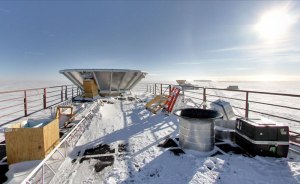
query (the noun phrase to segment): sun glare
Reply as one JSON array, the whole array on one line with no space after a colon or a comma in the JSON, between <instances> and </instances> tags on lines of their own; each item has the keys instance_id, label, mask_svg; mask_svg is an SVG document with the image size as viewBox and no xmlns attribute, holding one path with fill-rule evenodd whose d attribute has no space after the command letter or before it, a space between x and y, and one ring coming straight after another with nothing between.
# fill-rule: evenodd
<instances>
[{"instance_id":1,"label":"sun glare","mask_svg":"<svg viewBox=\"0 0 300 184\"><path fill-rule=\"evenodd\" d=\"M280 9L275 9L267 12L262 15L258 22L254 27L255 31L258 32L261 37L267 41L275 41L278 39L283 38L288 35L290 27L296 22L296 19L290 14L286 8L282 8Z\"/></svg>"}]
</instances>

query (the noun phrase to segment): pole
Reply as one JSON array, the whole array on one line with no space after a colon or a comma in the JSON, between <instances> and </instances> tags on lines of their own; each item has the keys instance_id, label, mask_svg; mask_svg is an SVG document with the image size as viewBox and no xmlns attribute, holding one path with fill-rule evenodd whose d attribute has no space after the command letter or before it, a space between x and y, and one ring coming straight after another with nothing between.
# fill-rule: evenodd
<instances>
[{"instance_id":1,"label":"pole","mask_svg":"<svg viewBox=\"0 0 300 184\"><path fill-rule=\"evenodd\" d=\"M24 90L24 114L26 118L27 116L27 99L26 90Z\"/></svg>"},{"instance_id":2,"label":"pole","mask_svg":"<svg viewBox=\"0 0 300 184\"><path fill-rule=\"evenodd\" d=\"M203 109L206 109L206 88L203 88Z\"/></svg>"},{"instance_id":3,"label":"pole","mask_svg":"<svg viewBox=\"0 0 300 184\"><path fill-rule=\"evenodd\" d=\"M248 102L249 98L249 92L246 92L246 98L245 111L245 117L248 118L249 114L249 100Z\"/></svg>"},{"instance_id":4,"label":"pole","mask_svg":"<svg viewBox=\"0 0 300 184\"><path fill-rule=\"evenodd\" d=\"M63 102L63 86L61 86L61 102Z\"/></svg>"},{"instance_id":5,"label":"pole","mask_svg":"<svg viewBox=\"0 0 300 184\"><path fill-rule=\"evenodd\" d=\"M68 98L68 94L66 93L68 93L67 86L65 86L65 100L69 99Z\"/></svg>"},{"instance_id":6,"label":"pole","mask_svg":"<svg viewBox=\"0 0 300 184\"><path fill-rule=\"evenodd\" d=\"M43 108L46 109L47 108L46 99L46 88L44 88L43 99Z\"/></svg>"}]
</instances>

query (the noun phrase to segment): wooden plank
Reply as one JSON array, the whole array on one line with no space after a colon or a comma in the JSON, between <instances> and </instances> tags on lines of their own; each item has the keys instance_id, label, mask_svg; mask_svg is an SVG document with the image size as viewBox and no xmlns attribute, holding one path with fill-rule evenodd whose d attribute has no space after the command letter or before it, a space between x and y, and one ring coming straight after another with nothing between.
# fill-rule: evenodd
<instances>
[{"instance_id":1,"label":"wooden plank","mask_svg":"<svg viewBox=\"0 0 300 184\"><path fill-rule=\"evenodd\" d=\"M54 120L45 126L43 127L43 131L44 149L44 154L45 156L52 151L59 142L60 137L59 136L59 119L56 119Z\"/></svg>"},{"instance_id":2,"label":"wooden plank","mask_svg":"<svg viewBox=\"0 0 300 184\"><path fill-rule=\"evenodd\" d=\"M6 129L5 133L6 147L6 151L8 164L12 164L14 163L32 160L40 160L46 157L47 154L53 150L55 146L59 143L59 118L54 119L54 120L42 127L36 128L22 128L21 123L17 123Z\"/></svg>"},{"instance_id":3,"label":"wooden plank","mask_svg":"<svg viewBox=\"0 0 300 184\"><path fill-rule=\"evenodd\" d=\"M88 80L84 80L83 83L85 95L85 97L92 98L93 98L99 95L98 92L98 88L94 80L92 79L86 79Z\"/></svg>"},{"instance_id":4,"label":"wooden plank","mask_svg":"<svg viewBox=\"0 0 300 184\"><path fill-rule=\"evenodd\" d=\"M8 164L11 164L24 161L33 160L39 160L44 158L44 152L43 133L43 129L41 128L11 128L13 129L8 129L8 132L5 132L6 148L6 149Z\"/></svg>"},{"instance_id":5,"label":"wooden plank","mask_svg":"<svg viewBox=\"0 0 300 184\"><path fill-rule=\"evenodd\" d=\"M165 104L167 100L167 96L163 95L157 95L155 98L150 101L145 105L146 109L150 110L153 113L155 113L162 108L163 108L164 103Z\"/></svg>"}]
</instances>

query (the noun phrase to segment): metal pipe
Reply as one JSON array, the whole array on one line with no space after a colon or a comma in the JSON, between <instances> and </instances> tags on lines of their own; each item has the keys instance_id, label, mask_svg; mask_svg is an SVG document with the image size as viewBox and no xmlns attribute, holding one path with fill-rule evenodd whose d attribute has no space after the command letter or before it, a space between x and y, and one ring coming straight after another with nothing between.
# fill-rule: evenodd
<instances>
[{"instance_id":1,"label":"metal pipe","mask_svg":"<svg viewBox=\"0 0 300 184\"><path fill-rule=\"evenodd\" d=\"M160 94L162 95L163 94L162 91L162 84L160 84Z\"/></svg>"},{"instance_id":2,"label":"metal pipe","mask_svg":"<svg viewBox=\"0 0 300 184\"><path fill-rule=\"evenodd\" d=\"M245 117L248 118L249 114L249 104L248 100L249 96L249 92L246 92L246 98L245 111Z\"/></svg>"},{"instance_id":3,"label":"metal pipe","mask_svg":"<svg viewBox=\"0 0 300 184\"><path fill-rule=\"evenodd\" d=\"M24 90L24 116L27 117L27 101L26 90Z\"/></svg>"},{"instance_id":4,"label":"metal pipe","mask_svg":"<svg viewBox=\"0 0 300 184\"><path fill-rule=\"evenodd\" d=\"M69 99L68 98L67 94L68 92L67 93L67 89L68 91L67 86L65 86L65 100Z\"/></svg>"},{"instance_id":5,"label":"metal pipe","mask_svg":"<svg viewBox=\"0 0 300 184\"><path fill-rule=\"evenodd\" d=\"M113 72L110 72L110 82L109 91L109 95L111 95L112 85L112 80Z\"/></svg>"},{"instance_id":6,"label":"metal pipe","mask_svg":"<svg viewBox=\"0 0 300 184\"><path fill-rule=\"evenodd\" d=\"M46 88L44 88L43 99L43 108L46 109L47 108L47 104L45 103L47 103L46 98Z\"/></svg>"},{"instance_id":7,"label":"metal pipe","mask_svg":"<svg viewBox=\"0 0 300 184\"><path fill-rule=\"evenodd\" d=\"M63 102L63 86L61 86L61 102Z\"/></svg>"},{"instance_id":8,"label":"metal pipe","mask_svg":"<svg viewBox=\"0 0 300 184\"><path fill-rule=\"evenodd\" d=\"M206 88L203 88L203 109L206 109Z\"/></svg>"}]
</instances>

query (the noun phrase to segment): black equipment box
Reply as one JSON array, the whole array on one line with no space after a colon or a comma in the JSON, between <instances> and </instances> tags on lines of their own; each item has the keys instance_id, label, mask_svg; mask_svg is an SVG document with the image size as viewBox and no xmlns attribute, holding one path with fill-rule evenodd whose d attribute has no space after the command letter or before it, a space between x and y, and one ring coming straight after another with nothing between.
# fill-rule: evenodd
<instances>
[{"instance_id":1,"label":"black equipment box","mask_svg":"<svg viewBox=\"0 0 300 184\"><path fill-rule=\"evenodd\" d=\"M268 156L275 157L287 157L288 152L289 148L289 127L264 120L258 119L253 119L237 118L236 129L236 143L246 151L252 155Z\"/></svg>"}]
</instances>

